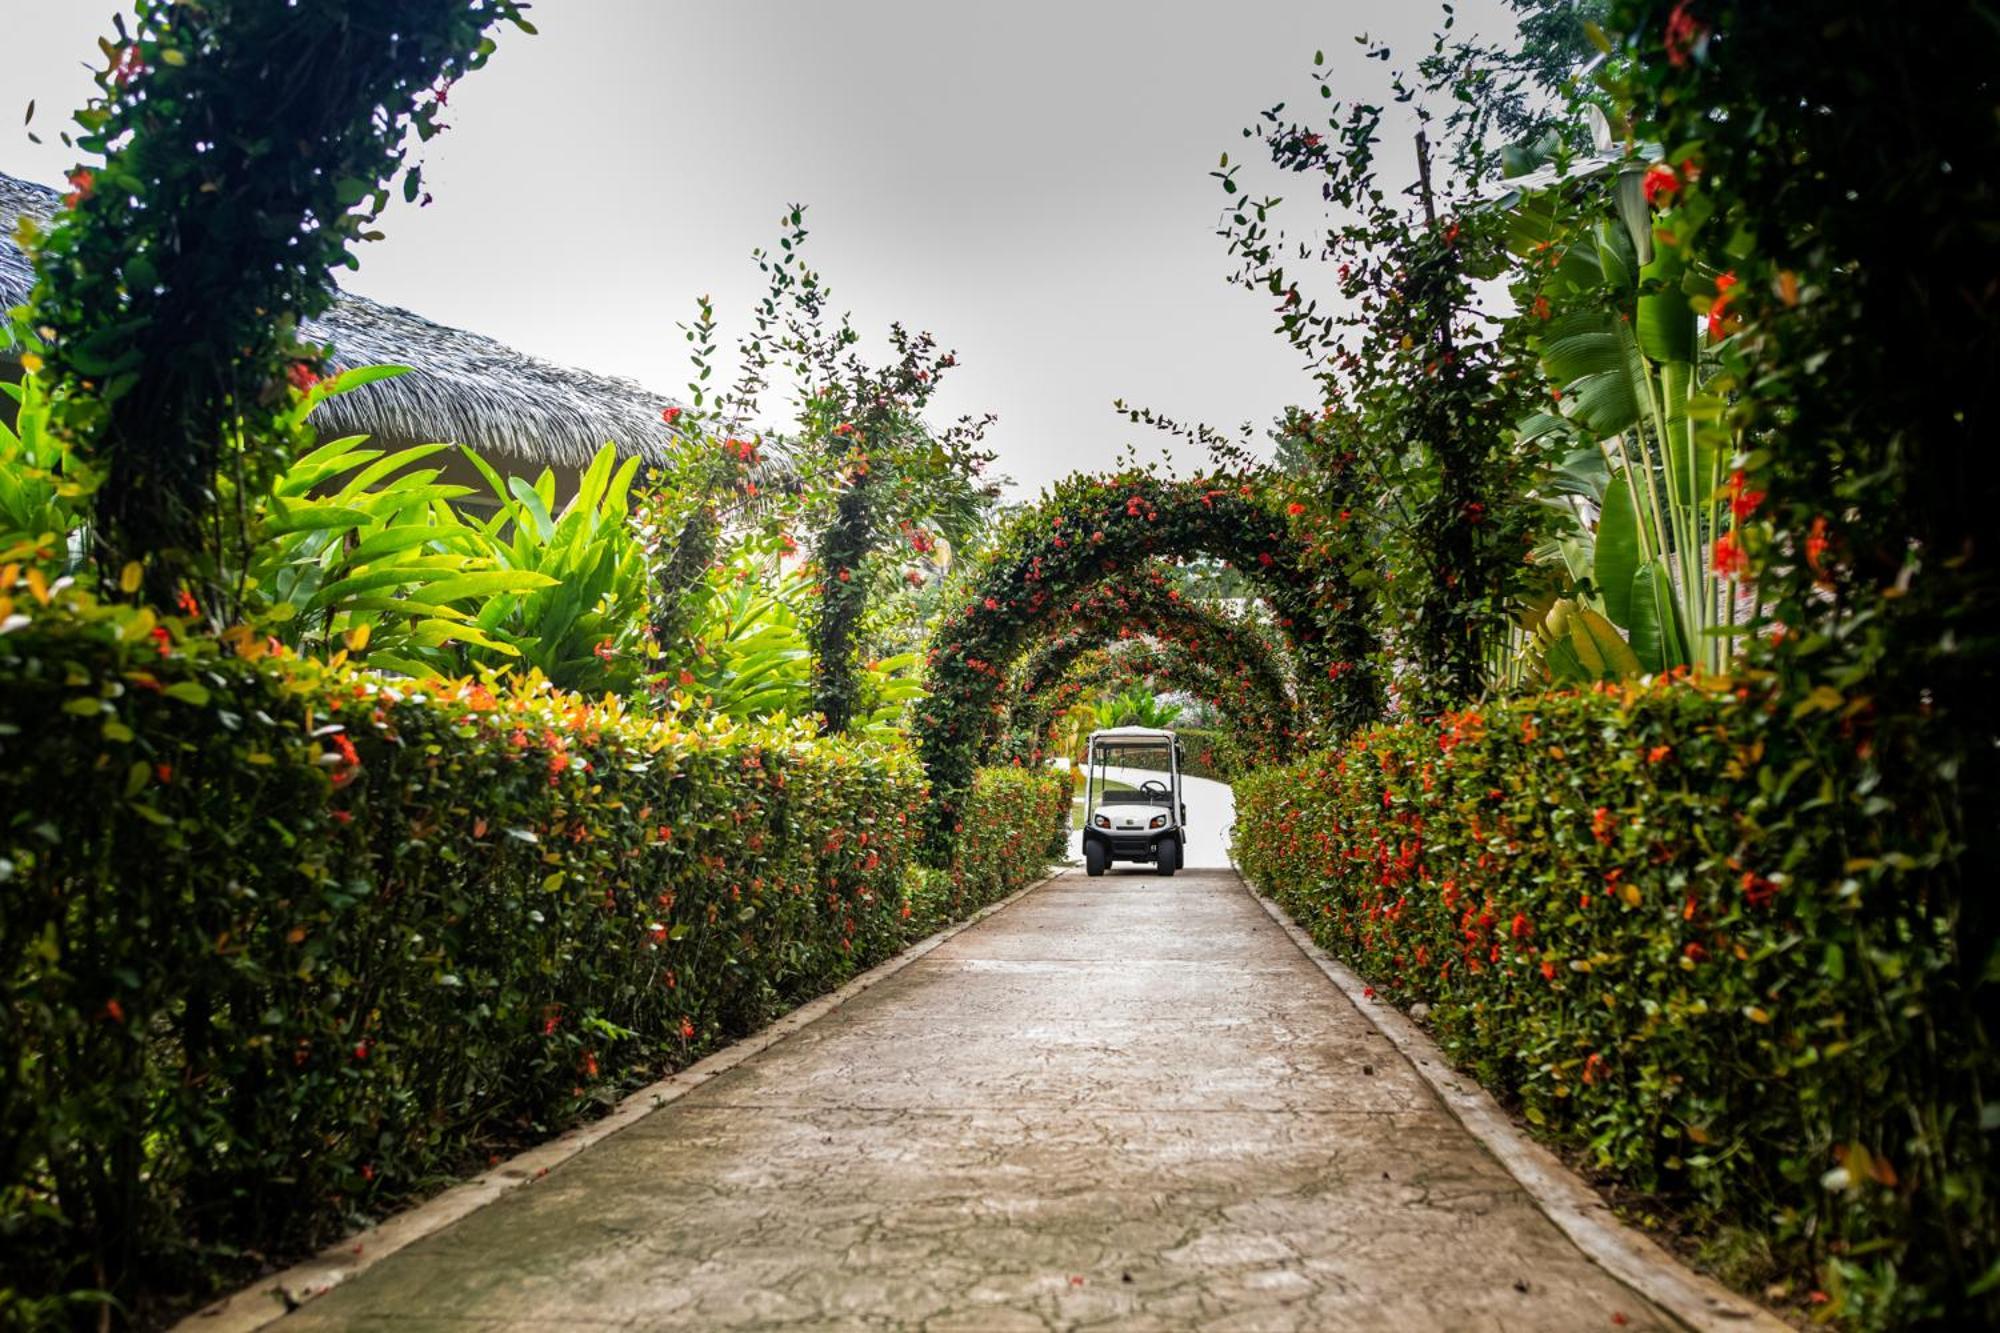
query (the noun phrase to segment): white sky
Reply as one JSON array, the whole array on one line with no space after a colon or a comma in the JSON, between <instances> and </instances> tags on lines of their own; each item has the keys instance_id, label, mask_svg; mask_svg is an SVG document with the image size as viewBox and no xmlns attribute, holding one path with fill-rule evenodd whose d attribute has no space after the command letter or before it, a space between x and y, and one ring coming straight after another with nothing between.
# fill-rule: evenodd
<instances>
[{"instance_id":1,"label":"white sky","mask_svg":"<svg viewBox=\"0 0 2000 1333\"><path fill-rule=\"evenodd\" d=\"M742 329L759 285L749 249L774 242L787 203L809 204L807 258L871 338L893 319L933 331L961 357L936 414L996 411L998 466L1030 492L1070 470L1107 468L1127 441L1154 457L1166 442L1110 410L1115 397L1226 428L1269 420L1312 388L1271 326L1269 303L1222 281L1229 265L1215 231L1223 196L1208 174L1222 151L1243 156L1239 129L1276 100L1306 112L1319 100L1307 75L1319 47L1356 96L1381 97L1383 65L1360 61L1352 37L1365 29L1414 61L1439 15L1435 3L1388 0L1066 0L542 0L532 11L540 36L503 32L493 63L452 92L448 132L425 155L430 208L396 207L344 286L559 362L625 376L676 394L689 376L677 325L704 291L716 298L725 336ZM92 90L85 68L115 6L110 0L0 0L0 170L55 185L74 160L55 135ZM1466 0L1460 14L1500 31L1499 0ZM43 146L29 144L19 118L32 97Z\"/></svg>"}]
</instances>

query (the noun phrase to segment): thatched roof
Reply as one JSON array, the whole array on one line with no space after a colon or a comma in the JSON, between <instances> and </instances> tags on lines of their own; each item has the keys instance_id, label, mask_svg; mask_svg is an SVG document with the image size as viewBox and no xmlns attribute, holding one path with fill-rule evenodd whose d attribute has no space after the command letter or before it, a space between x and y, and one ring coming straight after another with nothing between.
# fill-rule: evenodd
<instances>
[{"instance_id":1,"label":"thatched roof","mask_svg":"<svg viewBox=\"0 0 2000 1333\"><path fill-rule=\"evenodd\" d=\"M531 357L488 337L438 324L407 310L341 292L329 312L302 325L304 340L334 346L331 364L335 370L385 364L410 366L410 373L326 400L313 419L324 434L371 434L391 441L464 443L489 456L574 467L584 464L607 441L616 441L621 452L660 462L669 433L660 413L671 401L633 382L564 367ZM25 215L45 225L59 207L57 191L0 173L0 310L25 302L34 282L33 268L13 238L18 218Z\"/></svg>"}]
</instances>

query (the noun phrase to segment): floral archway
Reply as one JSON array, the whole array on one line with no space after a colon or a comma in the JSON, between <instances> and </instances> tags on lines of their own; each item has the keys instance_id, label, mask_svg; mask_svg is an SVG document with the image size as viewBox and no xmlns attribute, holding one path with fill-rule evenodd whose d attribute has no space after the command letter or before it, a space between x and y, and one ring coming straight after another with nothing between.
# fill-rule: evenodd
<instances>
[{"instance_id":1,"label":"floral archway","mask_svg":"<svg viewBox=\"0 0 2000 1333\"><path fill-rule=\"evenodd\" d=\"M1006 685L1007 712L996 720L981 762L995 755L1036 763L1044 757L1056 716L1088 692L1108 686L1144 683L1189 694L1222 715L1236 749L1265 763L1288 758L1301 729L1283 647L1272 633L1252 620L1238 619L1185 595L1154 568L1135 577L1101 584L1080 600L1081 611L1067 630L1029 653Z\"/></svg>"},{"instance_id":2,"label":"floral archway","mask_svg":"<svg viewBox=\"0 0 2000 1333\"><path fill-rule=\"evenodd\" d=\"M1280 477L1264 468L1173 479L1146 470L1067 478L1010 525L989 557L971 598L941 621L928 654L929 695L916 709L914 734L932 786L931 831L937 844L957 827L957 811L997 714L1006 707L1007 683L1018 662L1039 643L1068 628L1090 590L1155 562L1210 557L1240 570L1262 598L1295 659L1299 709L1309 727L1342 732L1380 715L1382 690L1369 663L1374 645L1368 628L1344 613L1349 593L1308 534L1293 527L1304 506L1284 502Z\"/></svg>"}]
</instances>

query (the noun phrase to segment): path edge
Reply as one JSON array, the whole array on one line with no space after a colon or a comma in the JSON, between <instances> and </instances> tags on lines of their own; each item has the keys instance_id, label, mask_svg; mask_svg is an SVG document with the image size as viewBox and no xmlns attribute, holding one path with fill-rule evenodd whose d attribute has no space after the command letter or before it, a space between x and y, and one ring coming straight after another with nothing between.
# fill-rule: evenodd
<instances>
[{"instance_id":1,"label":"path edge","mask_svg":"<svg viewBox=\"0 0 2000 1333\"><path fill-rule=\"evenodd\" d=\"M1591 1261L1694 1333L1791 1333L1794 1327L1740 1294L1690 1268L1645 1233L1619 1219L1603 1198L1547 1148L1521 1131L1490 1094L1475 1081L1459 1073L1425 1032L1393 1006L1376 1000L1361 977L1322 949L1288 913L1237 871L1239 883L1296 945L1413 1067L1454 1118L1502 1165L1548 1219Z\"/></svg>"},{"instance_id":2,"label":"path edge","mask_svg":"<svg viewBox=\"0 0 2000 1333\"><path fill-rule=\"evenodd\" d=\"M185 1316L173 1326L173 1333L256 1333L392 1255L547 1175L549 1171L773 1046L897 974L953 938L1075 868L1064 863L1029 884L929 936L828 993L800 1005L763 1028L662 1079L624 1096L606 1116L566 1131L361 1232L349 1236L312 1257L218 1299Z\"/></svg>"}]
</instances>

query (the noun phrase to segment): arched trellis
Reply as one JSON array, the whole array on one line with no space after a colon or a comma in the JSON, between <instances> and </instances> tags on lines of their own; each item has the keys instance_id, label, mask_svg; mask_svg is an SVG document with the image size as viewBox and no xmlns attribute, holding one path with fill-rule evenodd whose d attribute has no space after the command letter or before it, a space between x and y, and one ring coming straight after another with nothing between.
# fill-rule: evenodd
<instances>
[{"instance_id":1,"label":"arched trellis","mask_svg":"<svg viewBox=\"0 0 2000 1333\"><path fill-rule=\"evenodd\" d=\"M1029 653L1009 681L1005 696L1012 705L990 732L982 763L998 739L1009 755L1037 760L1057 710L1070 704L1088 685L1150 679L1194 696L1220 712L1247 752L1273 762L1287 757L1300 730L1296 705L1283 663L1283 648L1258 627L1184 596L1156 568L1135 577L1102 583L1079 599L1067 630Z\"/></svg>"},{"instance_id":2,"label":"arched trellis","mask_svg":"<svg viewBox=\"0 0 2000 1333\"><path fill-rule=\"evenodd\" d=\"M1379 715L1382 694L1371 667L1374 645L1369 627L1344 610L1355 600L1336 562L1315 560L1309 536L1293 530L1282 501L1283 480L1263 469L1168 480L1148 470L1067 479L1010 524L986 563L973 598L942 620L928 655L929 695L917 706L914 732L932 787L931 832L946 835L956 829L958 805L969 787L983 741L1015 664L1036 642L1063 627L1071 605L1092 587L1153 560L1205 557L1223 560L1242 570L1264 599L1296 656L1301 709L1313 727L1339 733Z\"/></svg>"},{"instance_id":3,"label":"arched trellis","mask_svg":"<svg viewBox=\"0 0 2000 1333\"><path fill-rule=\"evenodd\" d=\"M997 759L1036 763L1052 752L1061 714L1093 694L1140 685L1154 692L1168 691L1194 695L1221 715L1227 753L1236 761L1255 766L1283 762L1291 754L1285 719L1253 690L1231 692L1242 678L1225 675L1187 646L1147 640L1133 640L1093 647L1071 659L1067 670L1045 690L1017 701L1009 733L994 754Z\"/></svg>"}]
</instances>

